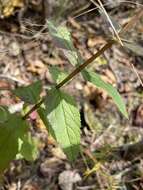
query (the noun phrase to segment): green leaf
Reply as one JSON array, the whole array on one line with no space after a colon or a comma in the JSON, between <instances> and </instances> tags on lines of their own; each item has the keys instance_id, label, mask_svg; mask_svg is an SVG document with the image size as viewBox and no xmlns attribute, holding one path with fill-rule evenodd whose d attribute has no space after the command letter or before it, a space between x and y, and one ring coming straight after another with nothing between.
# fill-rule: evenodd
<instances>
[{"instance_id":1,"label":"green leaf","mask_svg":"<svg viewBox=\"0 0 143 190\"><path fill-rule=\"evenodd\" d=\"M126 110L125 104L122 98L118 92L111 84L104 82L98 74L94 72L86 70L85 69L82 73L85 80L86 80L96 85L96 87L101 88L108 92L108 93L112 98L114 102L117 106L121 113L127 118L128 118L128 114Z\"/></svg>"},{"instance_id":2,"label":"green leaf","mask_svg":"<svg viewBox=\"0 0 143 190\"><path fill-rule=\"evenodd\" d=\"M36 104L38 101L40 97L40 94L42 90L42 86L41 81L37 81L33 83L32 84L25 87L20 87L14 90L13 91L14 94L22 100L26 102L27 103L32 104Z\"/></svg>"},{"instance_id":3,"label":"green leaf","mask_svg":"<svg viewBox=\"0 0 143 190\"><path fill-rule=\"evenodd\" d=\"M14 114L9 115L9 116L7 121L3 123L0 123L0 174L7 168L9 164L15 157L18 152L18 138L22 137L24 135L28 128L28 124L22 119L23 118Z\"/></svg>"},{"instance_id":4,"label":"green leaf","mask_svg":"<svg viewBox=\"0 0 143 190\"><path fill-rule=\"evenodd\" d=\"M55 138L60 145L70 161L74 161L75 160L77 156L79 151L80 137L80 115L75 103L75 102L72 97L56 89L53 89L49 91L48 92L45 102L47 118L49 130L50 134Z\"/></svg>"},{"instance_id":5,"label":"green leaf","mask_svg":"<svg viewBox=\"0 0 143 190\"><path fill-rule=\"evenodd\" d=\"M52 66L53 67L49 67L49 70L55 83L57 83L57 84L61 82L65 77L66 79L67 74L59 69L58 67Z\"/></svg>"},{"instance_id":6,"label":"green leaf","mask_svg":"<svg viewBox=\"0 0 143 190\"><path fill-rule=\"evenodd\" d=\"M62 49L64 54L69 61L72 65L76 65L80 64L81 60L80 61L80 56L78 54L72 42L71 35L67 28L64 26L58 26L58 27L53 24L53 23L49 21L47 22L50 34L53 38L54 42L55 42L56 46Z\"/></svg>"},{"instance_id":7,"label":"green leaf","mask_svg":"<svg viewBox=\"0 0 143 190\"><path fill-rule=\"evenodd\" d=\"M22 139L21 147L19 153L28 161L32 161L36 160L39 154L38 147L38 142L36 138L32 137L30 133L29 133L25 135Z\"/></svg>"},{"instance_id":8,"label":"green leaf","mask_svg":"<svg viewBox=\"0 0 143 190\"><path fill-rule=\"evenodd\" d=\"M7 107L1 106L0 107L0 123L3 123L8 120L8 118L9 114L7 109L5 108Z\"/></svg>"}]
</instances>

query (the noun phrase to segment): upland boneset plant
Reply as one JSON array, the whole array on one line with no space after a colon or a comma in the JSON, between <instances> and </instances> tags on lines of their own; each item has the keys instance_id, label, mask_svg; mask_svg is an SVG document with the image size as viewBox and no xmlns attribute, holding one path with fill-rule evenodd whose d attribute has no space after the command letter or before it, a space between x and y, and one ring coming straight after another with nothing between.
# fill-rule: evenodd
<instances>
[{"instance_id":1,"label":"upland boneset plant","mask_svg":"<svg viewBox=\"0 0 143 190\"><path fill-rule=\"evenodd\" d=\"M111 85L105 82L101 79L100 75L94 72L87 69L87 66L91 63L98 57L102 54L114 44L118 43L118 40L114 39L109 40L101 49L90 58L84 62L74 46L72 42L71 36L68 30L65 26L56 26L51 22L48 21L47 24L51 35L57 47L61 48L64 54L68 60L75 68L70 74L63 72L57 67L50 67L49 69L53 79L55 83L55 86L52 86L50 90L47 90L47 95L41 98L40 96L42 89L42 85L41 81L37 81L25 87L20 87L12 91L14 95L15 95L25 102L25 105L33 105L33 107L24 115L20 113L18 114L11 114L6 106L0 106L0 174L2 174L9 164L13 159L23 157L28 160L33 160L37 157L36 139L32 138L29 132L30 124L27 119L33 111L37 110L38 114L45 125L48 131L58 143L63 150L67 157L70 161L74 161L79 153L80 147L80 129L81 123L80 118L80 114L75 101L73 97L60 89L63 86L73 78L79 73L81 73L84 79L94 84L96 87L104 89L110 95L120 111L127 119L128 116L125 105L120 95L116 89ZM131 24L127 24L119 34L120 34L127 29L129 29Z\"/></svg>"}]
</instances>

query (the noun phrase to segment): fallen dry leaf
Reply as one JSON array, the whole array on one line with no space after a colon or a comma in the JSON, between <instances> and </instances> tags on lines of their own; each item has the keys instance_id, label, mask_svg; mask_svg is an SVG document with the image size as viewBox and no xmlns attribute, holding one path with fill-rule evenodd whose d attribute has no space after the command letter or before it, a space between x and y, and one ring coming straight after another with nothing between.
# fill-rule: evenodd
<instances>
[{"instance_id":1,"label":"fallen dry leaf","mask_svg":"<svg viewBox=\"0 0 143 190\"><path fill-rule=\"evenodd\" d=\"M55 147L53 148L52 149L52 153L54 157L65 160L66 158L66 157L61 148L59 147Z\"/></svg>"},{"instance_id":2,"label":"fallen dry leaf","mask_svg":"<svg viewBox=\"0 0 143 190\"><path fill-rule=\"evenodd\" d=\"M102 37L98 36L90 38L89 38L87 42L88 47L91 47L89 48L94 47L97 45L101 44L105 44L106 42Z\"/></svg>"},{"instance_id":3,"label":"fallen dry leaf","mask_svg":"<svg viewBox=\"0 0 143 190\"><path fill-rule=\"evenodd\" d=\"M73 189L73 185L78 182L81 181L81 178L79 174L75 171L72 171L68 170L66 171L62 171L64 172L60 173L59 178L59 184L62 190L71 190Z\"/></svg>"},{"instance_id":4,"label":"fallen dry leaf","mask_svg":"<svg viewBox=\"0 0 143 190\"><path fill-rule=\"evenodd\" d=\"M27 66L27 71L29 71L33 73L41 75L45 73L47 69L46 65L40 60L34 60L36 61L31 62L33 61L30 62L28 68Z\"/></svg>"},{"instance_id":5,"label":"fallen dry leaf","mask_svg":"<svg viewBox=\"0 0 143 190\"><path fill-rule=\"evenodd\" d=\"M135 112L134 116L135 114L135 117L133 123L136 127L137 126L142 127L143 125L143 104L141 104L137 109Z\"/></svg>"},{"instance_id":6,"label":"fallen dry leaf","mask_svg":"<svg viewBox=\"0 0 143 190\"><path fill-rule=\"evenodd\" d=\"M26 183L22 188L22 190L40 190L40 188L38 184L34 182L29 182L31 183Z\"/></svg>"},{"instance_id":7,"label":"fallen dry leaf","mask_svg":"<svg viewBox=\"0 0 143 190\"><path fill-rule=\"evenodd\" d=\"M13 14L15 8L18 7L22 7L24 4L24 0L3 0L1 4L0 2L0 7L1 11L0 9L2 15L0 16L4 17L7 17Z\"/></svg>"},{"instance_id":8,"label":"fallen dry leaf","mask_svg":"<svg viewBox=\"0 0 143 190\"><path fill-rule=\"evenodd\" d=\"M72 26L73 27L76 29L80 30L81 29L81 25L77 22L76 21L74 18L70 17L69 18L68 20L69 22Z\"/></svg>"},{"instance_id":9,"label":"fallen dry leaf","mask_svg":"<svg viewBox=\"0 0 143 190\"><path fill-rule=\"evenodd\" d=\"M108 69L107 68L104 72L104 75L101 75L102 79L106 82L111 84L114 85L116 84L116 79L114 74L113 73L113 72Z\"/></svg>"},{"instance_id":10,"label":"fallen dry leaf","mask_svg":"<svg viewBox=\"0 0 143 190\"><path fill-rule=\"evenodd\" d=\"M3 80L3 82L1 79L0 84L0 90L5 89L11 89L11 86L9 82L8 84L8 82Z\"/></svg>"}]
</instances>

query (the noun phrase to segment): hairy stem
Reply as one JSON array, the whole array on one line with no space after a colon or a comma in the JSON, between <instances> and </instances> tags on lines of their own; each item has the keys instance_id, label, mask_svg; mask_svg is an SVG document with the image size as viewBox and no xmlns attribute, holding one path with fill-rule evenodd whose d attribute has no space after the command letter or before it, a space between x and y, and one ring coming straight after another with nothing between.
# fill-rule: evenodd
<instances>
[{"instance_id":1,"label":"hairy stem","mask_svg":"<svg viewBox=\"0 0 143 190\"><path fill-rule=\"evenodd\" d=\"M61 88L63 86L72 79L86 67L91 63L98 57L104 53L104 51L105 51L111 47L112 45L116 43L116 41L114 40L109 40L111 41L107 41L109 42L107 43L96 53L82 64L80 65L74 70L62 81L58 84L56 86L57 89ZM42 103L44 102L45 98L45 96L41 101L34 105L23 117L24 120L28 118L31 113L39 108Z\"/></svg>"}]
</instances>

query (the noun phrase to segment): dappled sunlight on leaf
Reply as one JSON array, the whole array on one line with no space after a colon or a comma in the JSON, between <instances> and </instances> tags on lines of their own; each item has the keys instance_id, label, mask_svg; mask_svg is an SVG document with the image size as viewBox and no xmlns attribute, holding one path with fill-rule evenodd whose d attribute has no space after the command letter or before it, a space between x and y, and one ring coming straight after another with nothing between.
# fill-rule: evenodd
<instances>
[{"instance_id":1,"label":"dappled sunlight on leaf","mask_svg":"<svg viewBox=\"0 0 143 190\"><path fill-rule=\"evenodd\" d=\"M80 138L80 115L75 103L74 99L70 96L69 95L62 92L59 90L53 89L49 91L48 92L45 103L46 109L46 116L43 120L46 125L48 125L48 128L50 133L57 141L60 145L62 149L63 149L69 160L73 161L74 160L75 160L79 152Z\"/></svg>"}]
</instances>

